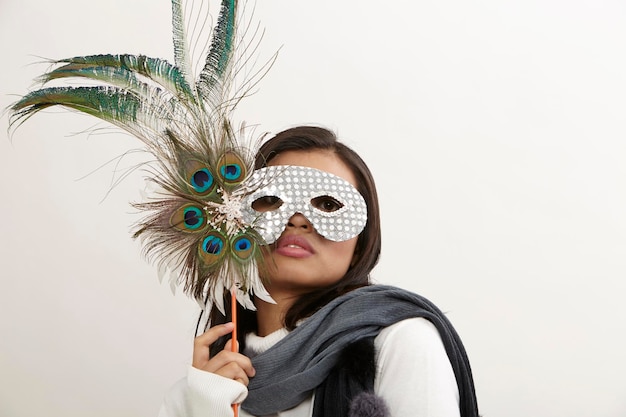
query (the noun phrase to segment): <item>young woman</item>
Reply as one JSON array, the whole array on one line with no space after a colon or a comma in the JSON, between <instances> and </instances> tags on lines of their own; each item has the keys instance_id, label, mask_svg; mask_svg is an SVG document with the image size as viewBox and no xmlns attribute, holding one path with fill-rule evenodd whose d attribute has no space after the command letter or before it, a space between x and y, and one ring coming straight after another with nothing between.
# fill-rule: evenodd
<instances>
[{"instance_id":1,"label":"young woman","mask_svg":"<svg viewBox=\"0 0 626 417\"><path fill-rule=\"evenodd\" d=\"M215 308L211 311L209 329L195 339L192 365L186 378L174 386L161 408L160 417L208 416L227 417L234 415L231 404L241 403L240 416L311 417L352 416L423 417L478 416L471 370L461 342L450 323L436 307L420 296L397 288L370 284L369 274L378 261L381 245L380 218L375 186L369 169L356 153L338 141L333 133L323 128L303 126L281 132L262 146L257 159L257 168L268 166L301 166L325 172L348 184L363 197L367 210L366 225L358 235L344 239L319 233L320 225L344 208L341 199L334 196L316 196L309 203L315 208L307 218L300 212L292 212L279 239L267 248L263 273L265 286L276 303L272 304L256 299L256 312L239 309L239 353L231 352L230 337L232 323ZM253 207L259 211L279 210L282 202L278 196L268 195L255 201Z\"/></svg>"}]
</instances>

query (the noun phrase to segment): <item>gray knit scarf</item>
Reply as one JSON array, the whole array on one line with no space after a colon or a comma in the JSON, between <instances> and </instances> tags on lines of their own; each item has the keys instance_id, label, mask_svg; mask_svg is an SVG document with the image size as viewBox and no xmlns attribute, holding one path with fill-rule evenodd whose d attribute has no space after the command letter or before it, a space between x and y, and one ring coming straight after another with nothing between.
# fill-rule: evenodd
<instances>
[{"instance_id":1,"label":"gray knit scarf","mask_svg":"<svg viewBox=\"0 0 626 417\"><path fill-rule=\"evenodd\" d=\"M455 374L460 396L461 417L477 417L478 413L471 368L462 342L450 322L438 308L428 300L416 294L391 286L373 285L354 290L332 301L306 320L287 336L265 352L252 359L256 374L248 386L249 395L242 405L243 409L255 416L270 415L297 405L311 395L312 391L322 383L336 364L344 348L359 340L375 336L384 328L405 319L417 317L422 317L432 322L438 330Z\"/></svg>"}]
</instances>

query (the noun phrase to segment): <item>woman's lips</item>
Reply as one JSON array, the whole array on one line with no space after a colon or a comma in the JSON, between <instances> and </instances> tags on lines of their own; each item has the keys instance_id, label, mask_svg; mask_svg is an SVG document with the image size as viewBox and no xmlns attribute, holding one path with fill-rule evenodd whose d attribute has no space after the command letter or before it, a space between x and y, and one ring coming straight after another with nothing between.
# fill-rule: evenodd
<instances>
[{"instance_id":1,"label":"woman's lips","mask_svg":"<svg viewBox=\"0 0 626 417\"><path fill-rule=\"evenodd\" d=\"M288 235L279 239L276 244L275 252L280 255L297 258L303 258L312 256L315 252L311 246L305 238L295 235Z\"/></svg>"}]
</instances>

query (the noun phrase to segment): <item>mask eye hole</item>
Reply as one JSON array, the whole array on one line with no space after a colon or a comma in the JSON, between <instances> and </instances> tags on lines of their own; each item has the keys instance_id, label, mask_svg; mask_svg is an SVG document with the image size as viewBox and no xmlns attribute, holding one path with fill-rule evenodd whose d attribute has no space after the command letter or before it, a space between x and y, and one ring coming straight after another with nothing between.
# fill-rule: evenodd
<instances>
[{"instance_id":1,"label":"mask eye hole","mask_svg":"<svg viewBox=\"0 0 626 417\"><path fill-rule=\"evenodd\" d=\"M279 197L275 196L265 196L259 198L252 202L251 206L255 210L259 212L264 212L277 210L283 203L283 202Z\"/></svg>"},{"instance_id":2,"label":"mask eye hole","mask_svg":"<svg viewBox=\"0 0 626 417\"><path fill-rule=\"evenodd\" d=\"M312 199L311 202L312 206L324 212L334 212L342 208L344 205L334 198L330 196L320 196Z\"/></svg>"}]
</instances>

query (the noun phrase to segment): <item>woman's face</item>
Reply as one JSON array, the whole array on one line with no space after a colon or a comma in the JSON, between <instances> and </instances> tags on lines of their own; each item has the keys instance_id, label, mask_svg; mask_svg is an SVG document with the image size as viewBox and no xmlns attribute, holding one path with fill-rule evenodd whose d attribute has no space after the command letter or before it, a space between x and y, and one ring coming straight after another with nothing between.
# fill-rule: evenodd
<instances>
[{"instance_id":1,"label":"woman's face","mask_svg":"<svg viewBox=\"0 0 626 417\"><path fill-rule=\"evenodd\" d=\"M336 242L326 239L316 232L306 217L299 213L294 213L278 240L270 246L270 251L265 257L267 272L265 286L275 299L299 295L334 284L344 276L351 264L358 236L344 241ZM268 165L286 165L310 167L324 171L342 178L356 187L356 180L350 168L333 153L325 150L313 150L309 151L284 151L269 161ZM322 204L332 205L331 201Z\"/></svg>"}]
</instances>

